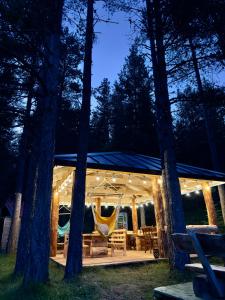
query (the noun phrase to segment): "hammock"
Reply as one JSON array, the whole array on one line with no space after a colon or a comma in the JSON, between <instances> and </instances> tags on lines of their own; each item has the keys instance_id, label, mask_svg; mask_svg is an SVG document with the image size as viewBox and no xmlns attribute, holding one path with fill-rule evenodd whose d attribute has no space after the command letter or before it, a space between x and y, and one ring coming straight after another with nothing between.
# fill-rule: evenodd
<instances>
[{"instance_id":1,"label":"hammock","mask_svg":"<svg viewBox=\"0 0 225 300\"><path fill-rule=\"evenodd\" d=\"M102 236L106 237L110 236L115 228L118 218L120 209L120 206L117 206L110 217L102 217L96 210L92 204L92 211L95 225L97 230Z\"/></svg>"},{"instance_id":2,"label":"hammock","mask_svg":"<svg viewBox=\"0 0 225 300\"><path fill-rule=\"evenodd\" d=\"M69 233L70 229L70 221L68 221L65 225L61 227L61 226L58 225L58 235L59 237L63 237L66 233Z\"/></svg>"}]
</instances>

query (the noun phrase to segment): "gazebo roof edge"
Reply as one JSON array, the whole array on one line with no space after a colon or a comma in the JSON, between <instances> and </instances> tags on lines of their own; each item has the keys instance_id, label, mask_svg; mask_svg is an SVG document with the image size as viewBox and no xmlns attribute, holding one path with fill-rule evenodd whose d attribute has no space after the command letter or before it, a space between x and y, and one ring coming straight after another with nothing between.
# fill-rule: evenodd
<instances>
[{"instance_id":1,"label":"gazebo roof edge","mask_svg":"<svg viewBox=\"0 0 225 300\"><path fill-rule=\"evenodd\" d=\"M125 152L94 152L92 153L88 153L87 162L87 168L103 170L119 171L143 174L161 175L161 159L145 155ZM225 173L220 172L198 167L180 163L177 163L177 169L179 177L188 178L208 180L225 181ZM75 167L77 154L59 154L55 156L55 165Z\"/></svg>"}]
</instances>

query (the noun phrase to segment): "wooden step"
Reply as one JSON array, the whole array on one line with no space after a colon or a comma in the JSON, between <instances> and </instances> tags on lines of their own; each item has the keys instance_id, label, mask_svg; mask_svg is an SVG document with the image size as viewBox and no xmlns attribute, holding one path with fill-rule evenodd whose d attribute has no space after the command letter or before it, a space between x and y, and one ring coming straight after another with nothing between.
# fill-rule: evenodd
<instances>
[{"instance_id":1,"label":"wooden step","mask_svg":"<svg viewBox=\"0 0 225 300\"><path fill-rule=\"evenodd\" d=\"M188 282L186 283L159 287L154 289L154 299L163 300L170 300L174 299L179 300L200 300L201 298L195 296L192 285L192 282Z\"/></svg>"}]
</instances>

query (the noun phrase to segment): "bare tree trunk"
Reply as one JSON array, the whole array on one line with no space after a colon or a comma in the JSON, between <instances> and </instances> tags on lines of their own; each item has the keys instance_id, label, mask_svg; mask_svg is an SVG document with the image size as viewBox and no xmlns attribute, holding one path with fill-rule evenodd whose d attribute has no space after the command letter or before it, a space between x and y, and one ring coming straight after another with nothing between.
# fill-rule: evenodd
<instances>
[{"instance_id":1,"label":"bare tree trunk","mask_svg":"<svg viewBox=\"0 0 225 300\"><path fill-rule=\"evenodd\" d=\"M24 125L19 147L19 153L17 167L16 186L15 201L14 210L8 245L8 253L16 253L18 241L20 226L22 195L24 184L24 177L25 169L28 147L28 137L30 129L30 114L31 112L33 93L34 77L35 76L31 75L29 86L26 109L23 123Z\"/></svg>"},{"instance_id":2,"label":"bare tree trunk","mask_svg":"<svg viewBox=\"0 0 225 300\"><path fill-rule=\"evenodd\" d=\"M51 24L46 32L45 43L45 52L42 76L42 80L46 84L40 88L40 97L38 103L38 116L36 136L34 138L34 154L33 158L37 159L34 169L32 181L34 187L31 196L31 209L30 224L28 232L29 237L27 262L26 263L24 275L24 285L28 285L30 282L37 283L46 282L48 279L48 269L50 241L50 218L51 192L53 169L54 151L55 131L57 116L57 111L59 102L60 72L60 43L61 27L63 4L63 0L54 1L48 2Z\"/></svg>"},{"instance_id":3,"label":"bare tree trunk","mask_svg":"<svg viewBox=\"0 0 225 300\"><path fill-rule=\"evenodd\" d=\"M93 43L93 12L94 0L88 0L86 30L85 51L83 75L83 85L82 104L80 116L79 133L78 146L77 161L73 185L71 219L68 253L65 274L65 279L70 279L78 275L82 270L82 238L84 217L85 201L86 168L88 145L88 140L90 117L91 86L92 51Z\"/></svg>"},{"instance_id":4,"label":"bare tree trunk","mask_svg":"<svg viewBox=\"0 0 225 300\"><path fill-rule=\"evenodd\" d=\"M213 127L212 116L211 116L209 111L205 104L204 97L205 99L203 86L199 69L197 56L196 55L196 50L191 37L189 37L189 43L192 55L192 59L196 78L201 105L202 112L204 119L205 126L207 137L209 147L211 156L211 159L214 170L218 171L222 171L221 169L221 165L219 159L215 136ZM220 201L223 218L224 224L225 222L225 190L223 185L219 185L221 186L218 186L218 190L220 198Z\"/></svg>"},{"instance_id":5,"label":"bare tree trunk","mask_svg":"<svg viewBox=\"0 0 225 300\"><path fill-rule=\"evenodd\" d=\"M171 233L176 232L180 233L185 232L184 214L178 176L176 168L176 162L174 146L174 139L172 127L172 118L170 108L167 79L167 75L165 59L165 53L163 41L161 6L161 1L157 0L146 0L148 29L151 46L151 53L153 69L155 92L158 136L161 154L162 166L163 187L165 191L165 197L168 204L167 207L168 211L166 213L169 215L166 219L170 221L167 225L167 231L169 252L169 256L171 267L175 267L179 269L183 269L185 264L188 260L188 256L178 251L174 248L170 237Z\"/></svg>"}]
</instances>

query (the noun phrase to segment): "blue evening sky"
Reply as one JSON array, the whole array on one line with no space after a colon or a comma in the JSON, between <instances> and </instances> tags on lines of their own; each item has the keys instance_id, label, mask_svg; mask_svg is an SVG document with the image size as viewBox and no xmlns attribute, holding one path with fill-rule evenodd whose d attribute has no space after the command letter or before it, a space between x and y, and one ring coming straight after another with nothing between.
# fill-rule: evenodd
<instances>
[{"instance_id":1,"label":"blue evening sky","mask_svg":"<svg viewBox=\"0 0 225 300\"><path fill-rule=\"evenodd\" d=\"M130 46L132 45L132 38L130 25L128 20L129 16L127 14L120 12L116 13L111 16L108 13L102 6L101 0L95 3L95 10L96 8L99 17L103 19L110 17L112 21L119 24L99 22L95 25L95 31L97 35L97 39L94 44L93 51L92 85L93 88L99 86L103 78L107 77L110 81L112 85L117 78L117 76L121 69L125 61L125 57L128 55ZM218 70L207 70L209 71L202 76L206 76L208 80L221 86L225 86L225 72L218 72ZM176 92L178 87L181 91L184 87L180 82L178 86L170 87L170 92Z\"/></svg>"},{"instance_id":2,"label":"blue evening sky","mask_svg":"<svg viewBox=\"0 0 225 300\"><path fill-rule=\"evenodd\" d=\"M112 21L119 24L99 22L95 25L95 31L97 34L97 39L94 45L93 50L93 56L92 83L93 87L99 86L103 78L106 77L113 83L117 77L117 75L120 71L122 66L129 51L132 41L130 37L130 26L128 20L128 16L123 13L115 13L111 18ZM101 7L98 11L99 17L107 19L108 15Z\"/></svg>"}]
</instances>

